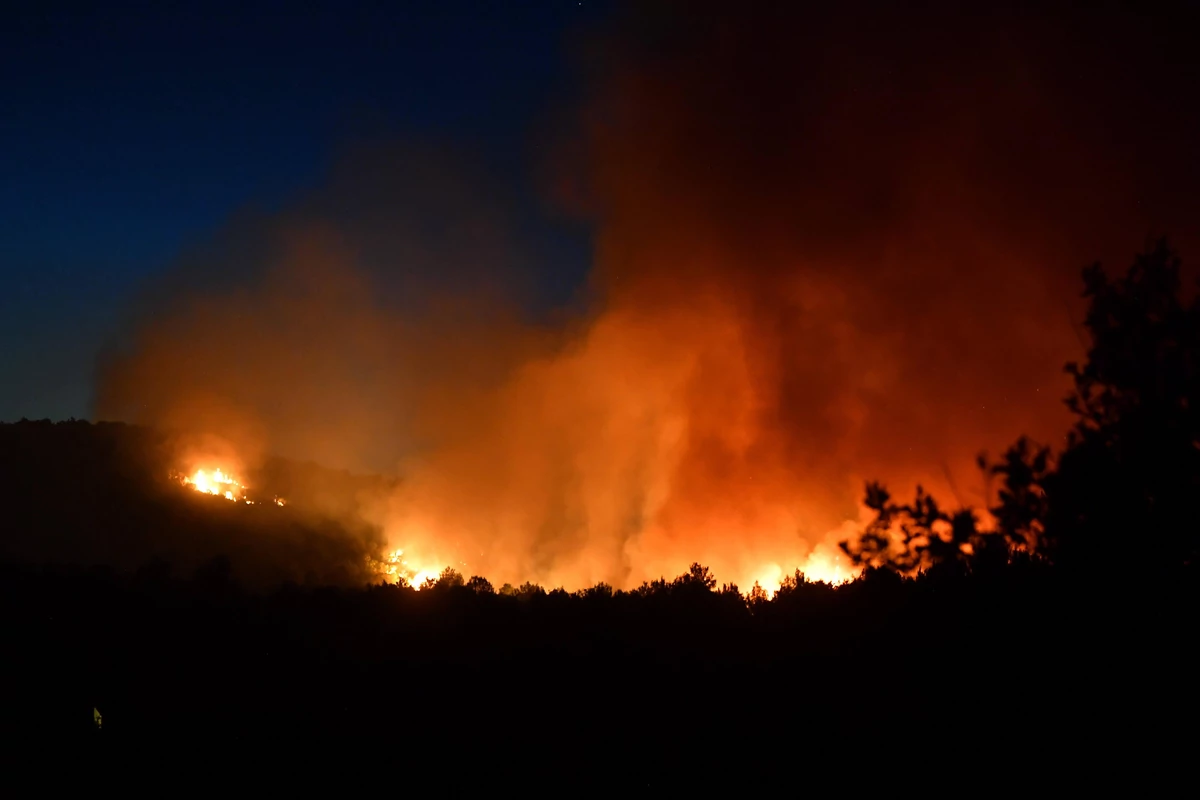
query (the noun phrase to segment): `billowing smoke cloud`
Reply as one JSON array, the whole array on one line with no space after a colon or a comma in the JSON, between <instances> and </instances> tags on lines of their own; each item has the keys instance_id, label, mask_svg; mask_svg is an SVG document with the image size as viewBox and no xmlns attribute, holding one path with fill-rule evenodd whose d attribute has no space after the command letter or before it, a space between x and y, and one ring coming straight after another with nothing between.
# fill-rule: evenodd
<instances>
[{"instance_id":1,"label":"billowing smoke cloud","mask_svg":"<svg viewBox=\"0 0 1200 800\"><path fill-rule=\"evenodd\" d=\"M1114 9L1019 20L1000 12L839 4L836 12L769 9L732 13L722 4L641 3L595 39L586 62L593 80L577 134L553 161L559 196L595 225L595 262L584 311L532 320L526 290L539 281L493 188L464 178L456 161L409 150L373 150L335 176L326 197L239 231L178 273L102 370L96 413L228 436L249 460L277 451L357 468L389 466L402 476L401 488L362 507L395 546L430 564L454 564L497 581L624 585L679 572L696 559L744 587L799 566L830 575L833 539L856 518L863 479L880 478L907 492L916 481L971 505L985 500L973 456L1027 433L1052 442L1064 428L1062 363L1082 353L1072 321L1079 267L1100 256L1123 262L1147 234L1167 230L1184 236L1198 170L1190 155L1195 77L1173 64L1169 29Z\"/></svg>"}]
</instances>

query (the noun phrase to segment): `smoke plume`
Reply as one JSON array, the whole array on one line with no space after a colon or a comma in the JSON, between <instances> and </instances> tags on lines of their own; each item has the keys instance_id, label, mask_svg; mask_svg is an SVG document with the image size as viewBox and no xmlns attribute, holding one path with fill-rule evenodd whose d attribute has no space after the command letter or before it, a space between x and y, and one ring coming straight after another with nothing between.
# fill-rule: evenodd
<instances>
[{"instance_id":1,"label":"smoke plume","mask_svg":"<svg viewBox=\"0 0 1200 800\"><path fill-rule=\"evenodd\" d=\"M335 172L326 189L283 214L243 219L156 286L101 370L95 413L226 438L249 463L270 452L301 456L339 467L395 471L401 487L363 502L362 513L413 558L507 581L578 587L603 580L624 587L704 562L724 581L769 583L798 566L825 578L836 573L834 541L859 519L862 481L881 478L905 493L918 481L948 499L978 506L987 500L972 457L1026 433L1052 443L1065 429L1063 362L1082 354L1074 319L1079 267L1099 257L1124 262L1146 235L1166 230L1187 242L1198 167L1188 154L1197 112L1185 103L1198 81L1175 62L1169 27L1115 7L1021 18L972 6L844 4L832 9L730 11L725 4L651 2L616 17L579 51L588 89L574 129L549 155L556 200L594 226L594 262L579 310L534 314L531 294L551 269L523 247L503 192L464 167L460 155L408 146L367 150Z\"/></svg>"}]
</instances>

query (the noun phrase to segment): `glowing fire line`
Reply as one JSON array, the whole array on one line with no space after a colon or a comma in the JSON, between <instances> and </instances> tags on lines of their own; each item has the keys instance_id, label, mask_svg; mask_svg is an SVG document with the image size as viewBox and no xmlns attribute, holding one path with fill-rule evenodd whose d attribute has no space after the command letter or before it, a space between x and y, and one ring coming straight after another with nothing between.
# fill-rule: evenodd
<instances>
[{"instance_id":1,"label":"glowing fire line","mask_svg":"<svg viewBox=\"0 0 1200 800\"><path fill-rule=\"evenodd\" d=\"M444 569L433 566L416 566L406 558L404 549L395 549L385 555L382 561L369 559L372 566L386 583L398 583L402 581L415 590L420 591L427 581L437 581ZM824 553L813 553L807 559L803 568L797 569L808 582L820 582L836 585L847 583L855 577L855 571L843 566L841 557L828 555ZM796 570L787 573L779 564L768 564L739 592L748 598L756 584L771 598L781 588L785 580L793 575Z\"/></svg>"}]
</instances>

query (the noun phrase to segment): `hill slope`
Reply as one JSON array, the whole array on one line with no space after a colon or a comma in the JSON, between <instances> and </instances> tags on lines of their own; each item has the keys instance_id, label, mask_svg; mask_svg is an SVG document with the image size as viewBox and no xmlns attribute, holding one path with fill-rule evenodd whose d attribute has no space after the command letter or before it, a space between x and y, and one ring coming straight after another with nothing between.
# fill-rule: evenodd
<instances>
[{"instance_id":1,"label":"hill slope","mask_svg":"<svg viewBox=\"0 0 1200 800\"><path fill-rule=\"evenodd\" d=\"M240 581L257 586L285 582L355 585L371 580L367 558L377 554L382 542L380 531L360 518L359 503L386 488L387 480L324 469L316 465L273 459L242 478L256 497L271 499L277 495L289 499L284 508L270 502L242 503L195 492L172 475L179 470L178 450L168 435L148 429L117 423L25 421L0 425L0 503L4 508L0 530L0 558L12 562L111 567L124 572L152 562L165 562L185 574L216 558L227 558Z\"/></svg>"}]
</instances>

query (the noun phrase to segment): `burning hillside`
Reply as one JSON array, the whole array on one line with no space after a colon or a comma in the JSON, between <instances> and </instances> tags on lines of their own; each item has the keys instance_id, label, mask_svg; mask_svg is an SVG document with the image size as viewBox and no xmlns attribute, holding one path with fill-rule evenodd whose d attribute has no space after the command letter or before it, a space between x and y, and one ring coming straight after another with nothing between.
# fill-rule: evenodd
<instances>
[{"instance_id":1,"label":"burning hillside","mask_svg":"<svg viewBox=\"0 0 1200 800\"><path fill-rule=\"evenodd\" d=\"M29 564L98 565L132 571L157 562L183 577L214 559L227 556L238 579L249 586L272 586L284 581L355 586L376 579L368 563L385 545L377 530L341 511L359 491L378 491L369 479L349 480L337 472L285 461L243 471L232 467L236 459L195 467L170 437L150 429L118 424L26 422L0 425L0 502L8 509L0 540L0 559ZM181 502L193 493L213 500L208 503ZM294 489L300 502L276 506ZM186 474L173 473L169 465L187 468Z\"/></svg>"}]
</instances>

